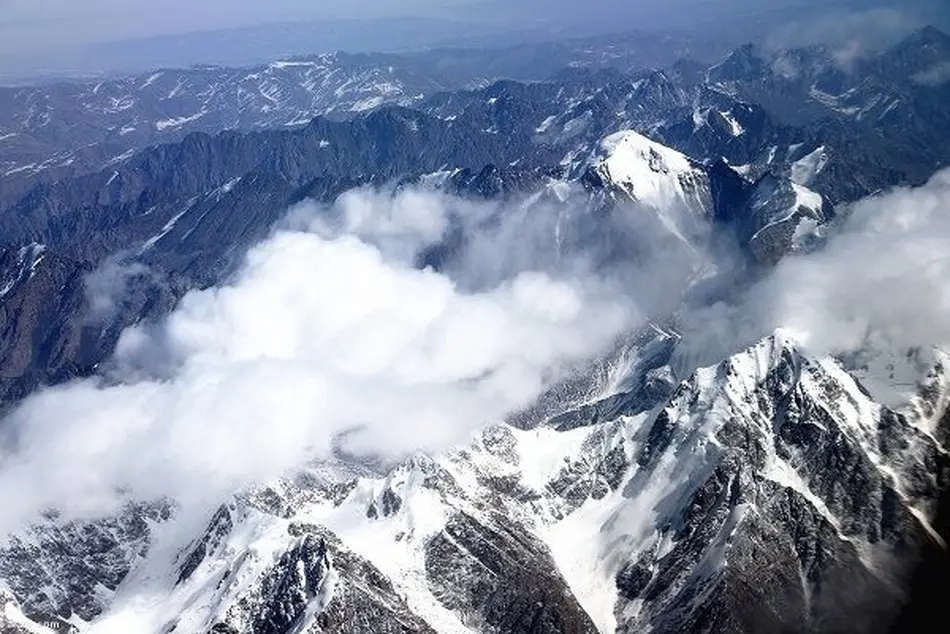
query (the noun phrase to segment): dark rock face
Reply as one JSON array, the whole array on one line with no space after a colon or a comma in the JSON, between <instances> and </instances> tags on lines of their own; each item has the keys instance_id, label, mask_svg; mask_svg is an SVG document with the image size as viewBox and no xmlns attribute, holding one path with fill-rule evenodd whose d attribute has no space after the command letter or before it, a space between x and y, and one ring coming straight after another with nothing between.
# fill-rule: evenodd
<instances>
[{"instance_id":1,"label":"dark rock face","mask_svg":"<svg viewBox=\"0 0 950 634\"><path fill-rule=\"evenodd\" d=\"M675 546L658 560L649 556L630 561L616 577L621 601L643 600L641 613L620 629L633 632L647 624L658 631L735 632L885 632L895 620L906 597L908 579L920 557L931 549L932 536L911 509L920 480L931 482L943 473L946 454L933 440L907 428L897 433L905 442L881 443L903 419L883 408L875 431L862 432L848 416L863 395L853 385L787 347L774 349L770 369L756 382L722 401L687 382L671 397L672 411L693 412L685 417L664 409L646 434L639 465L652 470L669 452L713 416L716 446L709 472L674 510L667 528ZM688 403L697 396L726 414L704 414ZM745 376L728 361L715 370L718 378ZM649 481L650 475L637 472L629 486ZM891 477L899 464L901 474Z\"/></svg>"},{"instance_id":2,"label":"dark rock face","mask_svg":"<svg viewBox=\"0 0 950 634\"><path fill-rule=\"evenodd\" d=\"M811 221L816 227L827 223L833 218L833 210L825 201L813 207L801 198L795 186L791 181L766 174L751 187L745 208L740 212L740 221L735 224L740 244L744 244L756 262L770 266L776 264L788 253L801 247L794 242L795 233L803 221Z\"/></svg>"},{"instance_id":3,"label":"dark rock face","mask_svg":"<svg viewBox=\"0 0 950 634\"><path fill-rule=\"evenodd\" d=\"M458 513L450 519L443 532L430 539L426 547L426 571L438 600L446 607L465 615L463 619L482 631L539 634L546 632L578 633L597 632L593 623L571 594L543 546L510 520L500 518L497 526L486 526L463 513Z\"/></svg>"},{"instance_id":4,"label":"dark rock face","mask_svg":"<svg viewBox=\"0 0 950 634\"><path fill-rule=\"evenodd\" d=\"M672 337L648 327L636 337L636 346L640 357L634 367L629 369L631 380L628 389L596 402L573 408L568 407L566 412L548 411L549 425L561 431L604 424L625 415L635 415L648 411L668 398L674 389L673 378L668 366L675 344ZM554 390L550 398L564 407L570 401L563 392L564 386Z\"/></svg>"},{"instance_id":5,"label":"dark rock face","mask_svg":"<svg viewBox=\"0 0 950 634\"><path fill-rule=\"evenodd\" d=\"M401 175L433 171L445 165L481 167L516 150L494 135L450 125L410 111L387 111L350 124L317 121L301 131L242 135L227 132L216 137L194 134L180 144L149 149L125 167L39 187L0 217L0 256L0 276L11 283L4 295L1 336L4 376L0 378L0 397L13 402L39 386L93 373L95 366L109 357L124 326L166 313L188 289L212 286L236 268L249 247L265 238L290 205L307 197L328 203L345 191L362 184L382 184ZM118 304L105 319L90 319L88 276L100 267L137 272L123 275L123 289L116 290ZM476 183L459 183L458 187L481 187Z\"/></svg>"},{"instance_id":6,"label":"dark rock face","mask_svg":"<svg viewBox=\"0 0 950 634\"><path fill-rule=\"evenodd\" d=\"M278 634L288 631L295 622L302 617L309 602L314 599L327 579L330 563L325 543L314 536L304 535L292 549L285 552L269 573L260 581L261 605L253 614L252 631L256 634Z\"/></svg>"},{"instance_id":7,"label":"dark rock face","mask_svg":"<svg viewBox=\"0 0 950 634\"><path fill-rule=\"evenodd\" d=\"M392 586L391 582L371 564L360 558L341 550L333 558L333 564L344 581L334 589L334 595L327 607L317 618L317 631L362 634L412 634L417 633L429 634L434 632L430 625L410 610Z\"/></svg>"},{"instance_id":8,"label":"dark rock face","mask_svg":"<svg viewBox=\"0 0 950 634\"><path fill-rule=\"evenodd\" d=\"M294 631L309 631L363 634L378 632L388 634L433 633L428 624L412 612L394 589L390 581L373 565L345 548L333 534L320 526L291 522L287 531L294 541L231 608L225 619L212 625L209 632L253 632L257 634L281 634Z\"/></svg>"},{"instance_id":9,"label":"dark rock face","mask_svg":"<svg viewBox=\"0 0 950 634\"><path fill-rule=\"evenodd\" d=\"M92 300L95 282L89 282L95 266L71 258L51 247L36 242L20 247L0 248L0 277L3 281L0 309L0 402L8 407L39 386L60 383L73 378L89 376L110 356L123 328L143 318L166 313L186 288L177 280L152 276L143 268L116 269L114 274L108 272L112 265L106 265L105 286L100 299ZM97 314L94 301L106 302L102 314Z\"/></svg>"},{"instance_id":10,"label":"dark rock face","mask_svg":"<svg viewBox=\"0 0 950 634\"><path fill-rule=\"evenodd\" d=\"M0 379L0 397L5 401L23 398L35 385L34 375L62 381L76 374L79 367L89 364L92 359L83 359L81 314L85 300L82 283L83 269L74 262L61 258L41 245L33 243L19 248L10 247L0 251L0 267L4 291L0 308L0 365L3 369Z\"/></svg>"},{"instance_id":11,"label":"dark rock face","mask_svg":"<svg viewBox=\"0 0 950 634\"><path fill-rule=\"evenodd\" d=\"M434 172L448 165L476 169L501 161L508 162L521 158L527 145L517 139L505 139L463 123L447 122L407 109L387 109L350 122L334 122L317 118L302 130L249 133L191 134L178 144L152 147L113 169L37 187L13 206L0 218L0 228L6 242L38 241L71 253L94 255L96 249L112 252L160 232L169 220L190 207L188 201L200 195L202 199L194 204L217 206L223 214L238 200L257 194L256 203L277 215L290 203L310 195L307 190L330 178L349 186L419 173ZM546 158L542 152L531 164L544 164ZM81 237L96 239L94 244L84 244Z\"/></svg>"}]
</instances>

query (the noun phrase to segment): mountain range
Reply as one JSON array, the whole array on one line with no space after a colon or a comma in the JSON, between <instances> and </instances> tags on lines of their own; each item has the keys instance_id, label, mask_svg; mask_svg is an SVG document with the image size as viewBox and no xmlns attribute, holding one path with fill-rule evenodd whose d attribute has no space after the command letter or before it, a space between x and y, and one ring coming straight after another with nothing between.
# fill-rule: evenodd
<instances>
[{"instance_id":1,"label":"mountain range","mask_svg":"<svg viewBox=\"0 0 950 634\"><path fill-rule=\"evenodd\" d=\"M613 38L537 50L537 56L441 51L412 55L329 55L280 61L259 68L164 70L135 77L0 89L0 399L8 412L43 386L104 375L125 328L164 319L189 291L227 284L255 246L300 202L328 205L356 187L394 193L414 188L473 201L516 201L527 216L554 211L553 229L536 237L560 256L583 250L603 271L661 254L683 265L684 296L653 306L644 323L572 379L550 387L534 406L480 429L459 447L377 463L341 454L220 500L195 530L182 537L176 499L134 499L108 518L64 518L54 508L0 543L0 631L16 634L106 628L126 611L141 611L156 632L266 633L309 632L884 632L918 623L908 605L927 566L943 561L950 530L942 505L950 483L947 353L939 345L902 350L870 345L846 354L818 353L788 329L763 334L718 359L693 358L682 328L684 304L751 286L789 257L818 251L859 200L899 186L920 185L947 163L950 144L950 35L925 27L890 49L846 65L824 46L769 52L745 45L712 65L684 59L657 67L640 38ZM418 253L417 267L450 272L465 259L470 237L462 231ZM725 244L736 257L705 287L703 253Z\"/></svg>"}]
</instances>

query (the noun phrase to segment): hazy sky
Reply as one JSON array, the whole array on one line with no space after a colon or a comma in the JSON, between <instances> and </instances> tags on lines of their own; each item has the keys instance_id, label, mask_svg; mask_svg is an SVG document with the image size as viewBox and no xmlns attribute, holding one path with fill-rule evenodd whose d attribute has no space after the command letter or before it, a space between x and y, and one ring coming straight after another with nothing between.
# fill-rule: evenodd
<instances>
[{"instance_id":1,"label":"hazy sky","mask_svg":"<svg viewBox=\"0 0 950 634\"><path fill-rule=\"evenodd\" d=\"M466 27L419 29L381 38L378 30L370 32L353 26L330 33L318 31L300 36L305 43L313 41L314 52L339 48L367 51L376 44L388 48L437 43L459 37L536 28L582 33L584 25L599 24L605 30L693 28L706 37L733 39L767 36L762 31L790 22L837 11L860 12L876 6L889 6L912 17L903 22L921 21L921 8L931 7L926 21L949 11L940 8L947 0L769 0L667 0L660 5L653 0L417 0L107 0L0 0L0 72L46 68L53 70L78 69L82 66L120 68L125 57L131 58L125 66L155 63L230 62L198 58L220 45L210 40L203 47L190 40L186 52L181 44L162 45L179 49L173 62L162 61L163 51L152 49L147 53L117 48L90 53L89 44L133 40L155 36L230 29L264 24L346 19L427 18L449 18L468 23L481 23L480 32L471 34ZM278 39L280 35L267 34L257 37ZM269 57L273 47L260 54Z\"/></svg>"},{"instance_id":2,"label":"hazy sky","mask_svg":"<svg viewBox=\"0 0 950 634\"><path fill-rule=\"evenodd\" d=\"M467 19L506 20L526 22L601 16L648 16L657 20L664 14L672 20L686 21L697 14L771 11L791 5L808 5L815 7L886 4L908 6L916 2L849 2L842 0L775 0L765 3L755 0L670 0L663 3L663 11L652 10L656 3L642 0L494 0L297 0L269 0L265 2L241 0L0 0L0 51L25 46L47 46L62 42L108 41L154 35L246 26L268 22L352 18L374 18L420 16L463 16Z\"/></svg>"},{"instance_id":3,"label":"hazy sky","mask_svg":"<svg viewBox=\"0 0 950 634\"><path fill-rule=\"evenodd\" d=\"M266 2L235 0L156 0L140 1L118 0L0 0L0 27L4 36L1 46L8 50L15 41L20 45L42 42L53 44L58 40L75 41L105 41L174 33L228 28L281 21L350 18L377 18L411 15L423 15L447 11L460 4L471 4L477 0L402 0L398 3L387 0L270 0Z\"/></svg>"}]
</instances>

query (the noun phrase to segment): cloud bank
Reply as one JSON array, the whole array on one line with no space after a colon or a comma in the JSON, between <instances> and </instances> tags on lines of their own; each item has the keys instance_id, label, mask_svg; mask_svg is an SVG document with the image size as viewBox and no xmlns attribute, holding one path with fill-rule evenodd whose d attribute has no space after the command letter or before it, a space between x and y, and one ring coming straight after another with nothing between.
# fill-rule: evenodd
<instances>
[{"instance_id":1,"label":"cloud bank","mask_svg":"<svg viewBox=\"0 0 950 634\"><path fill-rule=\"evenodd\" d=\"M123 333L107 375L43 390L22 403L4 424L10 432L0 464L0 498L4 499L1 532L51 506L70 516L108 512L121 495L142 500L171 495L184 505L217 502L241 488L274 477L309 460L329 457L340 442L349 451L396 458L409 452L436 450L462 441L473 430L530 403L566 367L610 349L616 337L639 319L633 303L602 280L525 269L476 289L464 290L448 275L412 266L418 250L442 238L452 212L480 210L462 200L411 190L396 195L362 190L343 196L331 210L309 204L292 211L282 229L250 251L240 272L229 285L189 293L163 323L136 326Z\"/></svg>"},{"instance_id":2,"label":"cloud bank","mask_svg":"<svg viewBox=\"0 0 950 634\"><path fill-rule=\"evenodd\" d=\"M899 348L950 343L950 227L950 170L942 170L922 187L914 189L903 188L866 199L853 206L846 221L825 250L803 258L792 258L781 265L766 286L766 291L775 297L775 309L781 324L802 334L806 342L821 350L840 351L858 348L871 334L881 336Z\"/></svg>"}]
</instances>

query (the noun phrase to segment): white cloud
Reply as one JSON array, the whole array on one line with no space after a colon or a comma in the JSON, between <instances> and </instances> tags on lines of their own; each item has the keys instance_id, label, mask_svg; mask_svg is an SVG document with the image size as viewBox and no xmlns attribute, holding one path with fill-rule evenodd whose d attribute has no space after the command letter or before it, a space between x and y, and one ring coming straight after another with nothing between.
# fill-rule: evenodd
<instances>
[{"instance_id":1,"label":"white cloud","mask_svg":"<svg viewBox=\"0 0 950 634\"><path fill-rule=\"evenodd\" d=\"M924 187L903 188L866 199L854 205L848 218L825 250L806 257L789 259L779 266L770 282L770 292L776 295L776 312L782 324L804 334L812 345L829 350L848 350L858 347L869 333L876 333L899 347L950 343L950 323L946 318L950 304L950 169L937 173Z\"/></svg>"},{"instance_id":2,"label":"white cloud","mask_svg":"<svg viewBox=\"0 0 950 634\"><path fill-rule=\"evenodd\" d=\"M765 38L764 44L767 51L816 45L827 45L838 63L847 68L855 61L869 54L883 49L894 44L913 30L923 25L921 21L908 7L896 8L877 7L872 9L849 11L831 10L815 18L809 18L789 23L777 28Z\"/></svg>"},{"instance_id":3,"label":"white cloud","mask_svg":"<svg viewBox=\"0 0 950 634\"><path fill-rule=\"evenodd\" d=\"M3 531L50 505L70 515L109 511L120 488L135 499L169 495L186 504L219 500L241 487L276 476L306 460L329 456L334 439L347 431L346 448L395 458L407 452L437 449L462 441L470 431L529 403L564 367L610 349L617 335L637 321L633 305L602 280L555 276L525 269L489 287L464 292L446 274L411 268L411 252L441 237L451 207L471 208L471 203L408 190L395 197L364 191L344 195L334 209L296 209L283 229L252 250L233 284L189 293L163 324L131 328L122 335L109 378L78 381L41 391L24 402L7 420L16 440L0 462L0 498L4 499Z\"/></svg>"},{"instance_id":4,"label":"white cloud","mask_svg":"<svg viewBox=\"0 0 950 634\"><path fill-rule=\"evenodd\" d=\"M858 350L873 340L875 345L904 350L917 346L950 344L950 210L950 170L942 170L919 188L899 188L861 201L846 210L847 216L821 251L787 257L771 273L733 301L725 301L693 310L682 317L685 335L682 365L712 363L781 327L792 331L804 343L818 353L840 353Z\"/></svg>"},{"instance_id":5,"label":"white cloud","mask_svg":"<svg viewBox=\"0 0 950 634\"><path fill-rule=\"evenodd\" d=\"M151 276L150 270L144 265L138 262L130 262L126 261L121 256L108 259L84 278L84 289L88 306L86 320L91 323L98 324L104 323L113 318L118 308L117 304L126 293L130 280L140 276Z\"/></svg>"},{"instance_id":6,"label":"white cloud","mask_svg":"<svg viewBox=\"0 0 950 634\"><path fill-rule=\"evenodd\" d=\"M921 85L932 86L939 86L950 81L950 62L940 62L923 71L911 76L911 80Z\"/></svg>"}]
</instances>

